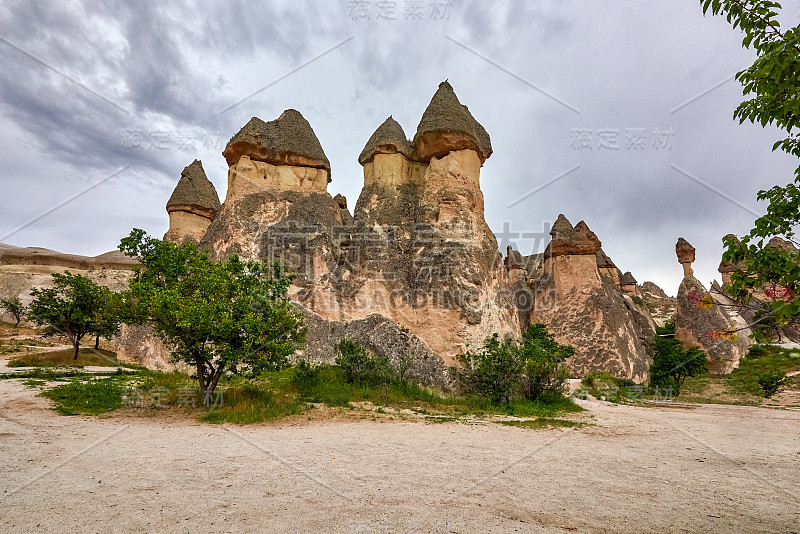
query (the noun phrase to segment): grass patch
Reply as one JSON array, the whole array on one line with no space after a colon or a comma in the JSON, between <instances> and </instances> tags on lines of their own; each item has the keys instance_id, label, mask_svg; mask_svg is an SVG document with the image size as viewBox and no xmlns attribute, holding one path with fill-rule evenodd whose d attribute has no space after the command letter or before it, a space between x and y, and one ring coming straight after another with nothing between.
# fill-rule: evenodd
<instances>
[{"instance_id":1,"label":"grass patch","mask_svg":"<svg viewBox=\"0 0 800 534\"><path fill-rule=\"evenodd\" d=\"M541 417L530 420L521 420L499 421L501 425L511 426L528 429L537 429L556 428L560 427L565 428L573 428L583 426L583 423L580 423L563 419Z\"/></svg>"},{"instance_id":2,"label":"grass patch","mask_svg":"<svg viewBox=\"0 0 800 534\"><path fill-rule=\"evenodd\" d=\"M763 397L764 391L758 380L772 373L784 374L794 371L800 370L800 349L787 349L773 345L754 345L750 350L747 356L740 361L739 367L732 372L727 378L731 386L738 392ZM797 380L791 381L796 384Z\"/></svg>"},{"instance_id":3,"label":"grass patch","mask_svg":"<svg viewBox=\"0 0 800 534\"><path fill-rule=\"evenodd\" d=\"M119 409L133 409L145 415L155 415L170 410L197 414L201 421L212 423L250 424L280 419L289 416L308 414L316 406L341 407L356 413L363 412L368 416L405 410L420 414L424 420L435 423L456 421L466 416L507 415L557 421L556 414L583 411L568 398L546 403L523 400L504 405L496 405L483 398L446 395L412 383L397 380L384 383L348 383L341 368L328 365L317 368L311 377L297 378L297 367L265 373L253 379L232 374L222 378L209 406L204 406L198 390L196 378L177 372L170 373L143 369L124 371L120 368L109 378L97 380L77 368L61 369L42 367L16 374L13 378L25 378L31 386L42 387L47 381L66 380L70 382L43 391L42 395L53 400L55 409L65 415L95 415ZM379 407L376 413L352 405L361 401ZM549 422L546 427L560 424Z\"/></svg>"},{"instance_id":4,"label":"grass patch","mask_svg":"<svg viewBox=\"0 0 800 534\"><path fill-rule=\"evenodd\" d=\"M122 404L124 380L124 376L98 379L73 379L67 384L59 385L47 390L43 391L41 395L52 400L56 411L63 415L97 415L118 409Z\"/></svg>"},{"instance_id":5,"label":"grass patch","mask_svg":"<svg viewBox=\"0 0 800 534\"><path fill-rule=\"evenodd\" d=\"M11 359L8 364L9 367L70 367L101 366L108 367L117 365L116 353L100 349L84 348L79 351L78 359L74 360L74 349L68 349L28 354L17 356Z\"/></svg>"}]
</instances>

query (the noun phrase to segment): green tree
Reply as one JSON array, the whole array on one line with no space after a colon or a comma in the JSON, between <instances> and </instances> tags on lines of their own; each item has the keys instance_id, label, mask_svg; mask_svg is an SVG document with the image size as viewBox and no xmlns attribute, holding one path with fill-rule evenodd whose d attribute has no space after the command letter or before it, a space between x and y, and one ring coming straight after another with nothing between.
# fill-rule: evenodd
<instances>
[{"instance_id":1,"label":"green tree","mask_svg":"<svg viewBox=\"0 0 800 534\"><path fill-rule=\"evenodd\" d=\"M100 286L98 298L99 304L95 311L94 324L92 332L95 336L95 349L99 349L99 344L100 338L110 339L119 333L123 310L123 299L121 294L113 292L106 287Z\"/></svg>"},{"instance_id":2,"label":"green tree","mask_svg":"<svg viewBox=\"0 0 800 534\"><path fill-rule=\"evenodd\" d=\"M133 322L152 325L156 336L171 346L173 359L194 366L204 398L213 393L223 373L247 370L254 374L267 369L280 369L288 365L288 356L302 346L306 336L302 318L286 295L292 279L280 264L241 260L235 255L224 261L215 261L191 243L178 245L146 236L144 231L135 228L120 244L120 250L131 256L138 256L142 267L135 270L127 296L127 314Z\"/></svg>"},{"instance_id":3,"label":"green tree","mask_svg":"<svg viewBox=\"0 0 800 534\"><path fill-rule=\"evenodd\" d=\"M781 28L778 18L781 7L779 3L765 0L701 0L703 12L724 15L734 28L739 28L744 34L742 45L756 52L757 58L750 67L738 73L736 78L743 86L744 95L749 98L740 104L734 112L734 118L763 125L773 125L785 131L788 136L774 144L773 150L779 149L796 157L800 157L800 58L800 26ZM800 223L800 167L798 167L793 181L784 186L776 186L759 192L757 198L768 203L766 214L755 221L754 228L740 240L728 235L723 241L726 249L722 258L732 263L744 263L745 271L732 274L730 295L745 306L757 305L754 329L763 338L765 329L778 330L791 324L797 325L800 314L800 301L797 297L800 284L800 253L796 250L782 250L766 247L768 240L774 236L781 236L797 245L794 228ZM778 288L766 302L753 302L753 289Z\"/></svg>"},{"instance_id":4,"label":"green tree","mask_svg":"<svg viewBox=\"0 0 800 534\"><path fill-rule=\"evenodd\" d=\"M569 369L563 364L566 360L574 355L574 347L557 343L554 336L548 332L545 325L538 323L530 326L522 336L522 340L518 348L520 356L525 363L526 397L531 400L547 402L564 396L567 379L571 376Z\"/></svg>"},{"instance_id":5,"label":"green tree","mask_svg":"<svg viewBox=\"0 0 800 534\"><path fill-rule=\"evenodd\" d=\"M37 325L47 327L46 335L64 334L68 337L74 348L74 359L77 360L81 341L86 334L95 331L97 312L102 307L101 287L88 278L78 274L74 275L66 271L62 273L53 273L53 288L35 288L30 291L34 299L30 306L28 316Z\"/></svg>"},{"instance_id":6,"label":"green tree","mask_svg":"<svg viewBox=\"0 0 800 534\"><path fill-rule=\"evenodd\" d=\"M656 334L652 342L653 356L653 361L650 367L650 387L672 387L675 395L679 394L686 377L697 377L707 372L708 368L705 353L697 347L691 347L687 351L679 340L672 338L664 338Z\"/></svg>"},{"instance_id":7,"label":"green tree","mask_svg":"<svg viewBox=\"0 0 800 534\"><path fill-rule=\"evenodd\" d=\"M15 328L17 328L22 319L27 314L27 307L22 304L21 300L17 297L8 297L0 300L0 308L4 309L16 319Z\"/></svg>"},{"instance_id":8,"label":"green tree","mask_svg":"<svg viewBox=\"0 0 800 534\"><path fill-rule=\"evenodd\" d=\"M516 342L512 339L500 340L498 334L494 334L487 338L483 346L476 351L469 351L457 357L457 361L461 364L461 368L453 368L456 376L464 389L468 392L482 396L497 404L507 404L518 391L523 379L523 371L525 367L525 362L522 358Z\"/></svg>"}]
</instances>

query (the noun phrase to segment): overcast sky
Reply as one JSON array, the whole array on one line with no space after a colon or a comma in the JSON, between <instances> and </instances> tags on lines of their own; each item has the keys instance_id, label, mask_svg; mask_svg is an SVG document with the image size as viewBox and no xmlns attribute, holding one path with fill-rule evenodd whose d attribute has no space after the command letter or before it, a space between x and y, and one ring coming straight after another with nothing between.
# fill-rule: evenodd
<instances>
[{"instance_id":1,"label":"overcast sky","mask_svg":"<svg viewBox=\"0 0 800 534\"><path fill-rule=\"evenodd\" d=\"M223 200L227 183L223 146L253 115L271 121L287 108L298 109L312 125L332 165L331 194L344 193L352 210L364 180L357 156L376 127L391 113L410 138L439 83L446 79L491 137L494 153L482 169L481 182L486 202L486 218L504 250L510 239L523 254L541 251L546 243L541 234L561 212L573 222L585 220L619 268L632 271L638 281L652 280L674 295L683 273L673 250L679 236L697 247L696 275L705 285L717 275L723 234L745 234L764 207L755 201L757 190L788 182L798 161L770 151L779 131L733 121L732 112L743 96L733 74L751 64L754 54L741 48L741 35L720 17L703 17L699 0L528 1L404 0L263 3L255 2L42 2L0 0L0 242L94 256L112 249L136 226L160 238L169 226L164 206L184 167L198 157ZM795 25L800 17L800 3L786 3L782 23Z\"/></svg>"}]
</instances>

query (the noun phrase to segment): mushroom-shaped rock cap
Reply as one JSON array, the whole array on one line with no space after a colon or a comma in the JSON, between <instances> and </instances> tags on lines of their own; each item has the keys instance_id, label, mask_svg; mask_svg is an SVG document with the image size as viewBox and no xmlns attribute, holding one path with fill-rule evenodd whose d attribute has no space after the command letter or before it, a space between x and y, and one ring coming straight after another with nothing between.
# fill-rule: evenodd
<instances>
[{"instance_id":1,"label":"mushroom-shaped rock cap","mask_svg":"<svg viewBox=\"0 0 800 534\"><path fill-rule=\"evenodd\" d=\"M601 242L584 221L581 221L573 228L570 222L561 213L553 225L550 232L552 238L545 252L545 257L552 256L579 255L596 255L601 248Z\"/></svg>"},{"instance_id":2,"label":"mushroom-shaped rock cap","mask_svg":"<svg viewBox=\"0 0 800 534\"><path fill-rule=\"evenodd\" d=\"M359 163L363 165L372 160L376 154L388 154L399 153L403 154L406 158L411 159L413 149L410 143L407 139L401 125L390 115L376 130L368 140L358 159Z\"/></svg>"},{"instance_id":3,"label":"mushroom-shaped rock cap","mask_svg":"<svg viewBox=\"0 0 800 534\"><path fill-rule=\"evenodd\" d=\"M227 144L223 154L230 167L238 162L241 156L248 156L252 160L261 161L276 165L289 165L319 168L327 170L330 177L330 164L313 129L301 113L293 109L286 109L277 120L265 122L254 116Z\"/></svg>"},{"instance_id":4,"label":"mushroom-shaped rock cap","mask_svg":"<svg viewBox=\"0 0 800 534\"><path fill-rule=\"evenodd\" d=\"M194 213L212 219L221 208L218 195L213 185L208 179L200 161L195 159L191 164L184 168L179 181L166 205L167 212L184 211Z\"/></svg>"},{"instance_id":5,"label":"mushroom-shaped rock cap","mask_svg":"<svg viewBox=\"0 0 800 534\"><path fill-rule=\"evenodd\" d=\"M446 81L441 83L422 116L413 140L415 160L428 161L433 157L440 158L455 150L471 149L476 151L483 163L492 153L491 143L488 133L474 118L466 106L460 103L451 85Z\"/></svg>"},{"instance_id":6,"label":"mushroom-shaped rock cap","mask_svg":"<svg viewBox=\"0 0 800 534\"><path fill-rule=\"evenodd\" d=\"M598 268L606 268L611 269L616 267L610 257L601 249L596 254L597 264Z\"/></svg>"},{"instance_id":7,"label":"mushroom-shaped rock cap","mask_svg":"<svg viewBox=\"0 0 800 534\"><path fill-rule=\"evenodd\" d=\"M788 251L792 251L796 249L792 242L788 240L783 239L779 237L773 237L764 248L781 250Z\"/></svg>"},{"instance_id":8,"label":"mushroom-shaped rock cap","mask_svg":"<svg viewBox=\"0 0 800 534\"><path fill-rule=\"evenodd\" d=\"M695 261L695 248L682 237L677 240L676 246L676 253L679 263L691 263Z\"/></svg>"},{"instance_id":9,"label":"mushroom-shaped rock cap","mask_svg":"<svg viewBox=\"0 0 800 534\"><path fill-rule=\"evenodd\" d=\"M630 271L624 273L620 279L620 286L636 285L637 283L636 279L635 279Z\"/></svg>"}]
</instances>

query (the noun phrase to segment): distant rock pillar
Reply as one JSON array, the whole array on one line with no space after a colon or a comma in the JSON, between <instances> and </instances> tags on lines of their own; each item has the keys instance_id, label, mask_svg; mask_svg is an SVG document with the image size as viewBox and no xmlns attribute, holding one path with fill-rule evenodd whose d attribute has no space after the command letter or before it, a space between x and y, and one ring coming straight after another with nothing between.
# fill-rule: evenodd
<instances>
[{"instance_id":1,"label":"distant rock pillar","mask_svg":"<svg viewBox=\"0 0 800 534\"><path fill-rule=\"evenodd\" d=\"M635 296L636 292L636 288L637 282L630 271L627 271L620 279L620 284L622 292L626 295L631 296Z\"/></svg>"},{"instance_id":2,"label":"distant rock pillar","mask_svg":"<svg viewBox=\"0 0 800 534\"><path fill-rule=\"evenodd\" d=\"M683 238L681 236L676 244L676 254L679 262L683 267L684 273L684 277L693 277L694 275L691 263L695 261L695 248Z\"/></svg>"}]
</instances>

